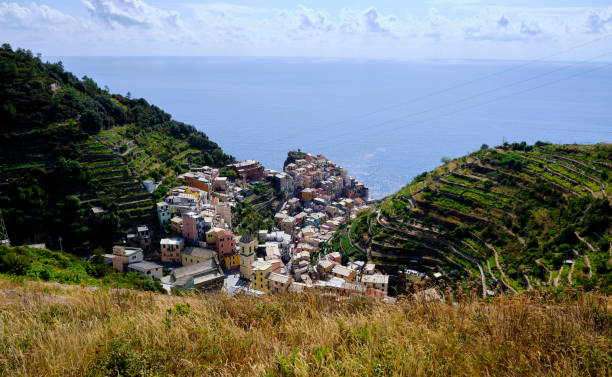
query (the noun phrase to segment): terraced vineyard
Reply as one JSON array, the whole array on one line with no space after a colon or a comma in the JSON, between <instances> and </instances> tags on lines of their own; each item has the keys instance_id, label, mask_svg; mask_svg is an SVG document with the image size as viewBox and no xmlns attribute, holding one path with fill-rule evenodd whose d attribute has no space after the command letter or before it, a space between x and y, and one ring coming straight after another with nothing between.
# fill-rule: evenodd
<instances>
[{"instance_id":1,"label":"terraced vineyard","mask_svg":"<svg viewBox=\"0 0 612 377\"><path fill-rule=\"evenodd\" d=\"M49 247L60 248L56 241L62 236L64 249L93 248L97 245L107 246L122 233L139 224L156 225L153 196L145 190L142 182L149 178L167 185L175 184L174 177L191 165L224 166L235 159L222 152L218 145L192 126L172 120L170 115L143 99L133 99L105 91L89 78L79 79L64 69L61 63L44 63L27 50L13 50L6 44L0 48L0 65L11 69L0 70L0 126L2 130L0 141L0 204L10 237L14 244L46 242ZM88 215L92 206L102 206L107 212L99 218Z\"/></svg>"},{"instance_id":2,"label":"terraced vineyard","mask_svg":"<svg viewBox=\"0 0 612 377\"><path fill-rule=\"evenodd\" d=\"M450 162L418 177L408 186L381 201L376 208L360 215L331 241L333 247L348 256L360 258L362 249L368 258L394 274L401 265L432 274L439 271L444 275L443 284L477 286L483 295L559 286L581 286L590 289L598 287L607 292L612 291L612 253L610 249L612 213L610 202L612 195L612 143L587 146L538 144L534 146L514 143L491 149L487 148Z\"/></svg>"}]
</instances>

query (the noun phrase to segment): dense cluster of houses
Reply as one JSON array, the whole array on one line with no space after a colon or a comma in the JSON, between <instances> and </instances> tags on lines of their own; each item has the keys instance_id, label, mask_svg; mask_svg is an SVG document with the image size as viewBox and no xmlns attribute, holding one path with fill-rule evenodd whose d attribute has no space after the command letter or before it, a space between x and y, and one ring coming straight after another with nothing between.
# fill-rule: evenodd
<instances>
[{"instance_id":1,"label":"dense cluster of houses","mask_svg":"<svg viewBox=\"0 0 612 377\"><path fill-rule=\"evenodd\" d=\"M228 288L233 292L240 291L255 294L314 291L340 298L356 294L383 298L387 297L390 276L377 273L374 265L359 261L343 261L339 252L332 252L325 246L339 226L368 206L368 188L347 174L346 170L323 157L305 154L303 158L287 164L281 173L266 169L256 161L247 161L230 165L238 178L233 181L220 175L218 169L207 167L195 168L177 177L181 185L170 189L164 200L156 204L159 223L171 237L162 238L157 245L152 245L150 230L144 226L138 228L136 233L128 235L127 245L114 247L113 254L106 255L107 261L120 271L133 271L160 281L169 292L175 289L190 289L205 290L222 288L228 276L238 276L241 283ZM232 226L232 207L243 199L251 184L266 179L278 190L285 193L282 205L274 217L274 227L252 234L247 232L239 236L234 234ZM153 250L158 251L156 260L144 261L143 254Z\"/></svg>"}]
</instances>

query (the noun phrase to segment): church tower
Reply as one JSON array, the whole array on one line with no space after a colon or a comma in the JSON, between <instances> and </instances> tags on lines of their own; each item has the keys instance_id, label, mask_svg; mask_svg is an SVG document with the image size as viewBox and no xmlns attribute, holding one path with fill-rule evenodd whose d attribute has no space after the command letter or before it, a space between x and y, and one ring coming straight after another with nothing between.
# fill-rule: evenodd
<instances>
[{"instance_id":1,"label":"church tower","mask_svg":"<svg viewBox=\"0 0 612 377\"><path fill-rule=\"evenodd\" d=\"M259 243L252 236L250 232L246 231L241 237L239 242L240 250L240 277L251 281L252 269L252 265L255 259L257 244Z\"/></svg>"}]
</instances>

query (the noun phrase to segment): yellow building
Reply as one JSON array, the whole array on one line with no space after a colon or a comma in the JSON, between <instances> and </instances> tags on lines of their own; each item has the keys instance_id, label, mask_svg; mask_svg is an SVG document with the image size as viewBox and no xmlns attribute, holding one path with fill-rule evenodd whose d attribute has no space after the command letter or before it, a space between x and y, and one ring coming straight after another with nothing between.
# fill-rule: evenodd
<instances>
[{"instance_id":1,"label":"yellow building","mask_svg":"<svg viewBox=\"0 0 612 377\"><path fill-rule=\"evenodd\" d=\"M313 199L313 191L311 188L307 188L303 190L302 190L301 194L303 202L310 201Z\"/></svg>"},{"instance_id":2,"label":"yellow building","mask_svg":"<svg viewBox=\"0 0 612 377\"><path fill-rule=\"evenodd\" d=\"M247 231L241 238L239 242L240 252L240 277L244 279L250 280L252 277L252 265L255 259L255 254L258 242L252 237L251 233Z\"/></svg>"},{"instance_id":3,"label":"yellow building","mask_svg":"<svg viewBox=\"0 0 612 377\"><path fill-rule=\"evenodd\" d=\"M216 245L216 236L217 232L221 231L223 229L219 228L213 228L206 232L206 243L209 245Z\"/></svg>"},{"instance_id":4,"label":"yellow building","mask_svg":"<svg viewBox=\"0 0 612 377\"><path fill-rule=\"evenodd\" d=\"M183 266L191 265L192 264L204 262L214 258L216 252L212 250L198 247L186 247L181 253L181 261Z\"/></svg>"},{"instance_id":5,"label":"yellow building","mask_svg":"<svg viewBox=\"0 0 612 377\"><path fill-rule=\"evenodd\" d=\"M275 264L259 259L254 261L252 265L252 269L253 273L252 278L252 289L257 290L263 292L268 292L268 282L267 275L275 269Z\"/></svg>"},{"instance_id":6,"label":"yellow building","mask_svg":"<svg viewBox=\"0 0 612 377\"><path fill-rule=\"evenodd\" d=\"M240 254L236 253L236 254L229 256L225 256L224 260L225 266L225 268L228 268L233 270L235 269L239 269L240 267Z\"/></svg>"}]
</instances>

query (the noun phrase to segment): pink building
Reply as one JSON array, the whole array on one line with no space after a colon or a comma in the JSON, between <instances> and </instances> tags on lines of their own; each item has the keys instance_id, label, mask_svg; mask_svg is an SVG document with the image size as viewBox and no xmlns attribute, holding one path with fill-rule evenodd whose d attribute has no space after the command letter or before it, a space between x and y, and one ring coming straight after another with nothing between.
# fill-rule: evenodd
<instances>
[{"instance_id":1,"label":"pink building","mask_svg":"<svg viewBox=\"0 0 612 377\"><path fill-rule=\"evenodd\" d=\"M183 225L182 234L184 238L191 241L195 241L199 240L200 236L200 229L202 224L200 224L203 219L198 215L192 212L186 213L182 216Z\"/></svg>"},{"instance_id":2,"label":"pink building","mask_svg":"<svg viewBox=\"0 0 612 377\"><path fill-rule=\"evenodd\" d=\"M264 167L258 161L252 160L248 160L243 162L232 164L231 166L235 171L239 177L241 179L249 181L253 180L262 179L264 176Z\"/></svg>"},{"instance_id":3,"label":"pink building","mask_svg":"<svg viewBox=\"0 0 612 377\"><path fill-rule=\"evenodd\" d=\"M224 260L224 257L234 255L236 251L236 244L234 236L232 232L228 230L222 230L216 233L216 243L218 255L219 260Z\"/></svg>"}]
</instances>

